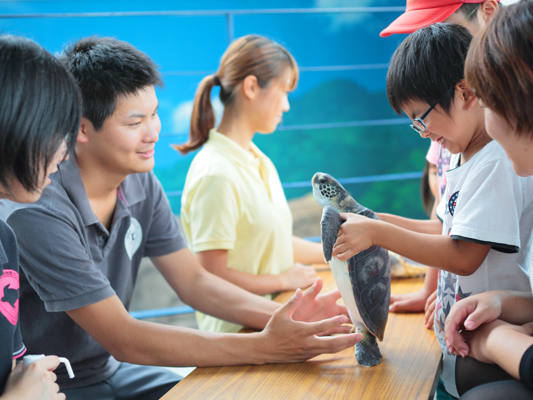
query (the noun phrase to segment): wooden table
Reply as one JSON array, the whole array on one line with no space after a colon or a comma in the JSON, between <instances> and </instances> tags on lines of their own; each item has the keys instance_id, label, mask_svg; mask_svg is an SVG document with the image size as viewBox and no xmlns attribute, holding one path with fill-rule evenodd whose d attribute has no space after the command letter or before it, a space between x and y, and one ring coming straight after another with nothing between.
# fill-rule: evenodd
<instances>
[{"instance_id":1,"label":"wooden table","mask_svg":"<svg viewBox=\"0 0 533 400\"><path fill-rule=\"evenodd\" d=\"M353 347L336 354L318 356L307 362L291 364L271 364L259 366L250 366L197 368L163 397L161 400L194 399L281 399L285 400L302 399L403 399L427 399L432 398L436 385L436 376L441 353L432 330L427 330L423 324L424 314L394 314L390 313L384 339L379 345L384 358L379 366L368 368L359 366L355 358ZM423 278L392 280L392 292L398 294L419 290L423 284ZM318 273L324 281L323 292L336 288L331 272L323 269ZM293 292L280 294L275 301L285 302Z\"/></svg>"}]
</instances>

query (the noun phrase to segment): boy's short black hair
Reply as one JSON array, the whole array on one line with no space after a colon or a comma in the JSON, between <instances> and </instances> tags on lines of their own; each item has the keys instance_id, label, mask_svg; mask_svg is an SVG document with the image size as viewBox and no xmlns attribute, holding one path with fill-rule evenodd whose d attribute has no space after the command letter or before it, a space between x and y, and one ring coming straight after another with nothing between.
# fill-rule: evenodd
<instances>
[{"instance_id":1,"label":"boy's short black hair","mask_svg":"<svg viewBox=\"0 0 533 400\"><path fill-rule=\"evenodd\" d=\"M82 104L81 96L76 82L72 76L56 58L32 40L21 37L8 35L0 35L0 183L9 194L11 180L18 180L26 191L33 192L39 189L42 183L43 174L58 149L66 138L69 151L74 147L80 123Z\"/></svg>"},{"instance_id":2,"label":"boy's short black hair","mask_svg":"<svg viewBox=\"0 0 533 400\"><path fill-rule=\"evenodd\" d=\"M482 3L464 3L459 9L458 11L462 12L465 17L467 21L471 21L475 19L477 16L478 11L481 4Z\"/></svg>"},{"instance_id":3,"label":"boy's short black hair","mask_svg":"<svg viewBox=\"0 0 533 400\"><path fill-rule=\"evenodd\" d=\"M156 65L147 55L128 43L112 38L95 36L82 39L65 49L60 58L67 68L74 76L81 90L83 99L83 116L90 120L96 130L100 130L105 120L115 112L118 98L132 94L149 86L162 86L162 81Z\"/></svg>"},{"instance_id":4,"label":"boy's short black hair","mask_svg":"<svg viewBox=\"0 0 533 400\"><path fill-rule=\"evenodd\" d=\"M403 106L410 101L421 101L431 105L437 102L445 112L449 114L455 93L451 88L464 78L464 64L472 36L465 27L454 24L438 23L417 30L406 38L393 54L387 76L387 91L390 104L396 113L401 114Z\"/></svg>"}]
</instances>

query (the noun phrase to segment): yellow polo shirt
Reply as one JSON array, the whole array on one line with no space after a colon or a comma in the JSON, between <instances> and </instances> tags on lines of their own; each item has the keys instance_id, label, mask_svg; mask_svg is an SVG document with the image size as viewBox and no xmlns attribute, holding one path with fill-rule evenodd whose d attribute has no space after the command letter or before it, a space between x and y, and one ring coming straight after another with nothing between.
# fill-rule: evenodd
<instances>
[{"instance_id":1,"label":"yellow polo shirt","mask_svg":"<svg viewBox=\"0 0 533 400\"><path fill-rule=\"evenodd\" d=\"M277 172L271 160L251 142L251 151L246 150L229 138L213 129L209 134L209 139L194 159L188 172L182 198L181 217L184 234L190 248L195 253L209 250L228 249L228 267L251 274L279 274L289 269L294 263L292 239L292 216ZM231 323L197 312L197 319L200 330L216 332L237 332L242 326Z\"/></svg>"}]
</instances>

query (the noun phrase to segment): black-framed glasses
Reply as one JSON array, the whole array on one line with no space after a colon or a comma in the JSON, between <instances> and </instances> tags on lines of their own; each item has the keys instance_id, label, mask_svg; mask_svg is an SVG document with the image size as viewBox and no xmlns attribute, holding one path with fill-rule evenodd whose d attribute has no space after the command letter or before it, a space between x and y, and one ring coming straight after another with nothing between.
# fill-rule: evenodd
<instances>
[{"instance_id":1,"label":"black-framed glasses","mask_svg":"<svg viewBox=\"0 0 533 400\"><path fill-rule=\"evenodd\" d=\"M411 128L419 133L423 133L426 132L427 128L423 120L435 107L438 104L439 100L434 103L434 104L430 106L430 108L426 111L418 118L414 119L412 124L409 124Z\"/></svg>"},{"instance_id":2,"label":"black-framed glasses","mask_svg":"<svg viewBox=\"0 0 533 400\"><path fill-rule=\"evenodd\" d=\"M443 96L432 105L418 118L414 119L412 124L410 124L410 127L414 130L419 133L424 133L428 130L423 120L428 116L428 115L436 106L451 90L455 88L455 84L450 88L449 88Z\"/></svg>"}]
</instances>

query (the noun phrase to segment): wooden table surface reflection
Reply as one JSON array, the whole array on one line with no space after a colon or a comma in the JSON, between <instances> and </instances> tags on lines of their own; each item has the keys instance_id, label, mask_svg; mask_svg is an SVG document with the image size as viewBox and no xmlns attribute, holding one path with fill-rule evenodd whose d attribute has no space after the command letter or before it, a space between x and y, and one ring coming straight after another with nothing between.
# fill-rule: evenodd
<instances>
[{"instance_id":1,"label":"wooden table surface reflection","mask_svg":"<svg viewBox=\"0 0 533 400\"><path fill-rule=\"evenodd\" d=\"M160 400L197 399L333 399L427 399L433 396L435 378L437 371L441 353L433 332L424 328L424 314L394 314L390 313L384 339L379 345L384 358L379 366L368 368L360 367L355 359L353 347L336 354L321 355L303 363L250 366L197 368ZM410 279L397 279L392 281L392 292L398 294L419 290L423 284L423 277ZM324 283L323 292L336 288L331 272L322 266L316 266ZM275 301L284 302L293 294L287 292L279 295Z\"/></svg>"}]
</instances>

